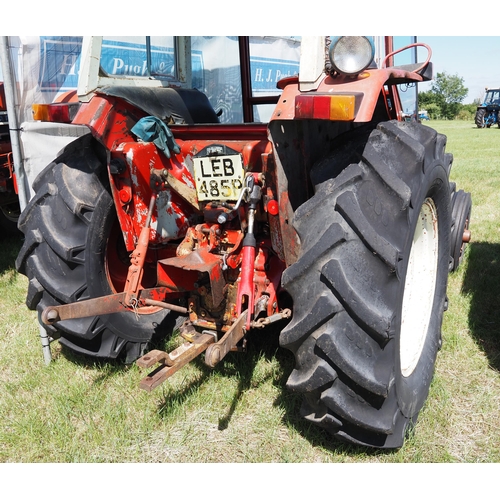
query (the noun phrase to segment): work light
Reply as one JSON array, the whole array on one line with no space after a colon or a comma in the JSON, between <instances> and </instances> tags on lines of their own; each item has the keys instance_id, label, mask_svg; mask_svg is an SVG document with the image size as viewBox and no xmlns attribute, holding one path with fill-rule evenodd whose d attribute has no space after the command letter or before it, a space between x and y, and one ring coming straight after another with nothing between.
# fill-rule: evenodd
<instances>
[{"instance_id":1,"label":"work light","mask_svg":"<svg viewBox=\"0 0 500 500\"><path fill-rule=\"evenodd\" d=\"M372 63L375 53L375 49L373 41L371 37L359 36L343 36L341 37L332 37L329 52L330 60L336 72L345 75L355 75L360 73L368 67Z\"/></svg>"}]
</instances>

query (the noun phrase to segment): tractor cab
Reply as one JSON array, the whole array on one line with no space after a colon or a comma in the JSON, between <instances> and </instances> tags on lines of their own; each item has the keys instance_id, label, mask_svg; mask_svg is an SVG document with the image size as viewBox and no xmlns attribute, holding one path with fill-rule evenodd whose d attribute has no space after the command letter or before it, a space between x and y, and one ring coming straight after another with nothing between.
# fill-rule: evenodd
<instances>
[{"instance_id":1,"label":"tractor cab","mask_svg":"<svg viewBox=\"0 0 500 500\"><path fill-rule=\"evenodd\" d=\"M128 87L131 95L136 89L153 88L172 88L195 89L205 95L218 116L220 123L267 123L270 119L287 80L297 77L302 91L316 90L327 66L340 77L362 73L357 61L350 60L347 64L354 64L353 68L333 68L329 56L325 57L325 45L331 45L338 61L342 61L340 37L260 36L256 37L199 36L195 37L84 37L81 52L81 67L78 82L77 97L80 102L88 101L94 93L110 87ZM413 45L414 37L357 37L367 40L366 68L371 69L384 66L398 67L407 71L425 68L424 81L432 77L432 66L427 59L426 64L417 65L417 49ZM401 80L401 86L404 91L402 112L415 115L416 86L414 82Z\"/></svg>"},{"instance_id":2,"label":"tractor cab","mask_svg":"<svg viewBox=\"0 0 500 500\"><path fill-rule=\"evenodd\" d=\"M276 37L270 36L252 37L200 36L196 37L92 37L84 38L82 49L82 70L78 85L78 97L81 101L88 100L93 92L109 87L124 86L131 88L130 93L139 88L170 88L195 89L205 95L222 123L267 122L280 94L277 84L281 79L299 75L301 37Z\"/></svg>"},{"instance_id":3,"label":"tractor cab","mask_svg":"<svg viewBox=\"0 0 500 500\"><path fill-rule=\"evenodd\" d=\"M500 89L488 89L485 96L484 101L484 105L487 106L500 106Z\"/></svg>"}]
</instances>

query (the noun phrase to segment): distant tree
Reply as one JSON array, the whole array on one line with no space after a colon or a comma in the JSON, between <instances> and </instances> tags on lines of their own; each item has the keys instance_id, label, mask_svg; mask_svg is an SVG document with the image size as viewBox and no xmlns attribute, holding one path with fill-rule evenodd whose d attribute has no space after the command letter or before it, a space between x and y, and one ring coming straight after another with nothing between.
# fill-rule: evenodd
<instances>
[{"instance_id":1,"label":"distant tree","mask_svg":"<svg viewBox=\"0 0 500 500\"><path fill-rule=\"evenodd\" d=\"M420 92L418 95L418 102L419 110L426 110L428 115L432 119L437 119L441 117L441 107L439 98L437 94L431 91L424 92Z\"/></svg>"},{"instance_id":2,"label":"distant tree","mask_svg":"<svg viewBox=\"0 0 500 500\"><path fill-rule=\"evenodd\" d=\"M474 120L475 113L472 113L468 108L464 107L462 107L456 116L456 119L466 121L470 121Z\"/></svg>"},{"instance_id":3,"label":"distant tree","mask_svg":"<svg viewBox=\"0 0 500 500\"><path fill-rule=\"evenodd\" d=\"M432 119L437 119L441 118L441 111L440 107L436 104L434 103L430 103L424 108L421 107L420 109L426 109L428 116Z\"/></svg>"},{"instance_id":4,"label":"distant tree","mask_svg":"<svg viewBox=\"0 0 500 500\"><path fill-rule=\"evenodd\" d=\"M461 106L461 110L465 111L471 114L471 115L475 115L475 112L476 114L478 104L477 103L474 103L470 104L462 104Z\"/></svg>"},{"instance_id":5,"label":"distant tree","mask_svg":"<svg viewBox=\"0 0 500 500\"><path fill-rule=\"evenodd\" d=\"M472 121L474 120L477 109L478 104L476 103L470 103L468 104L460 104L460 108L457 115L456 114L456 119L461 120L465 120Z\"/></svg>"},{"instance_id":6,"label":"distant tree","mask_svg":"<svg viewBox=\"0 0 500 500\"><path fill-rule=\"evenodd\" d=\"M447 119L454 119L460 110L462 101L464 100L469 90L465 87L463 78L462 78L457 75L449 75L445 72L438 73L432 86L431 90L437 97L437 102L441 109L442 116Z\"/></svg>"},{"instance_id":7,"label":"distant tree","mask_svg":"<svg viewBox=\"0 0 500 500\"><path fill-rule=\"evenodd\" d=\"M426 109L431 105L438 105L439 107L439 98L437 94L432 91L428 91L424 92L419 92L418 97L418 98L419 109Z\"/></svg>"}]
</instances>

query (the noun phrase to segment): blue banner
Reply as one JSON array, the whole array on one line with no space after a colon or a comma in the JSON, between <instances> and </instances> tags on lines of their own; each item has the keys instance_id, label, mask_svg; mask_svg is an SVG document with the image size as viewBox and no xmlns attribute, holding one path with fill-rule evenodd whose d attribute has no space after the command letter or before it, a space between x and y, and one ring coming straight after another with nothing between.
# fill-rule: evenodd
<instances>
[{"instance_id":1,"label":"blue banner","mask_svg":"<svg viewBox=\"0 0 500 500\"><path fill-rule=\"evenodd\" d=\"M40 37L40 69L39 84L42 91L47 92L53 92L73 90L77 88L78 82L78 72L80 65L80 59L82 44L82 37Z\"/></svg>"},{"instance_id":2,"label":"blue banner","mask_svg":"<svg viewBox=\"0 0 500 500\"><path fill-rule=\"evenodd\" d=\"M276 91L276 85L278 81L286 77L298 75L299 69L299 61L289 61L276 59L252 57L251 60L252 90L256 91Z\"/></svg>"},{"instance_id":3,"label":"blue banner","mask_svg":"<svg viewBox=\"0 0 500 500\"><path fill-rule=\"evenodd\" d=\"M78 85L78 76L80 65L82 42L82 37L40 37L40 66L39 87L44 92L63 92L76 89ZM147 76L147 67L146 44L103 40L101 56L101 67L110 76ZM173 76L175 72L175 56L173 47L167 47L151 46L151 73L155 76ZM192 58L194 80L201 82L203 69L201 53L193 51Z\"/></svg>"},{"instance_id":4,"label":"blue banner","mask_svg":"<svg viewBox=\"0 0 500 500\"><path fill-rule=\"evenodd\" d=\"M140 76L144 77L148 76L146 45L124 42L114 42L103 40L101 56L101 66L106 73L110 76ZM158 76L175 76L175 56L173 47L167 47L151 46L151 75Z\"/></svg>"}]
</instances>

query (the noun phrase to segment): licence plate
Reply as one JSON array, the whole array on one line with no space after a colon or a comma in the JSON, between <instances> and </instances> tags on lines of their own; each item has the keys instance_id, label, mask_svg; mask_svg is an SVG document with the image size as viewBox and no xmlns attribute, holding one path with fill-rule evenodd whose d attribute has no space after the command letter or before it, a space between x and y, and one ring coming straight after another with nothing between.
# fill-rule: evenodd
<instances>
[{"instance_id":1,"label":"licence plate","mask_svg":"<svg viewBox=\"0 0 500 500\"><path fill-rule=\"evenodd\" d=\"M244 180L245 174L242 159L240 155L228 155L224 156L212 156L193 158L194 164L194 169L198 201L217 200L238 200Z\"/></svg>"}]
</instances>

